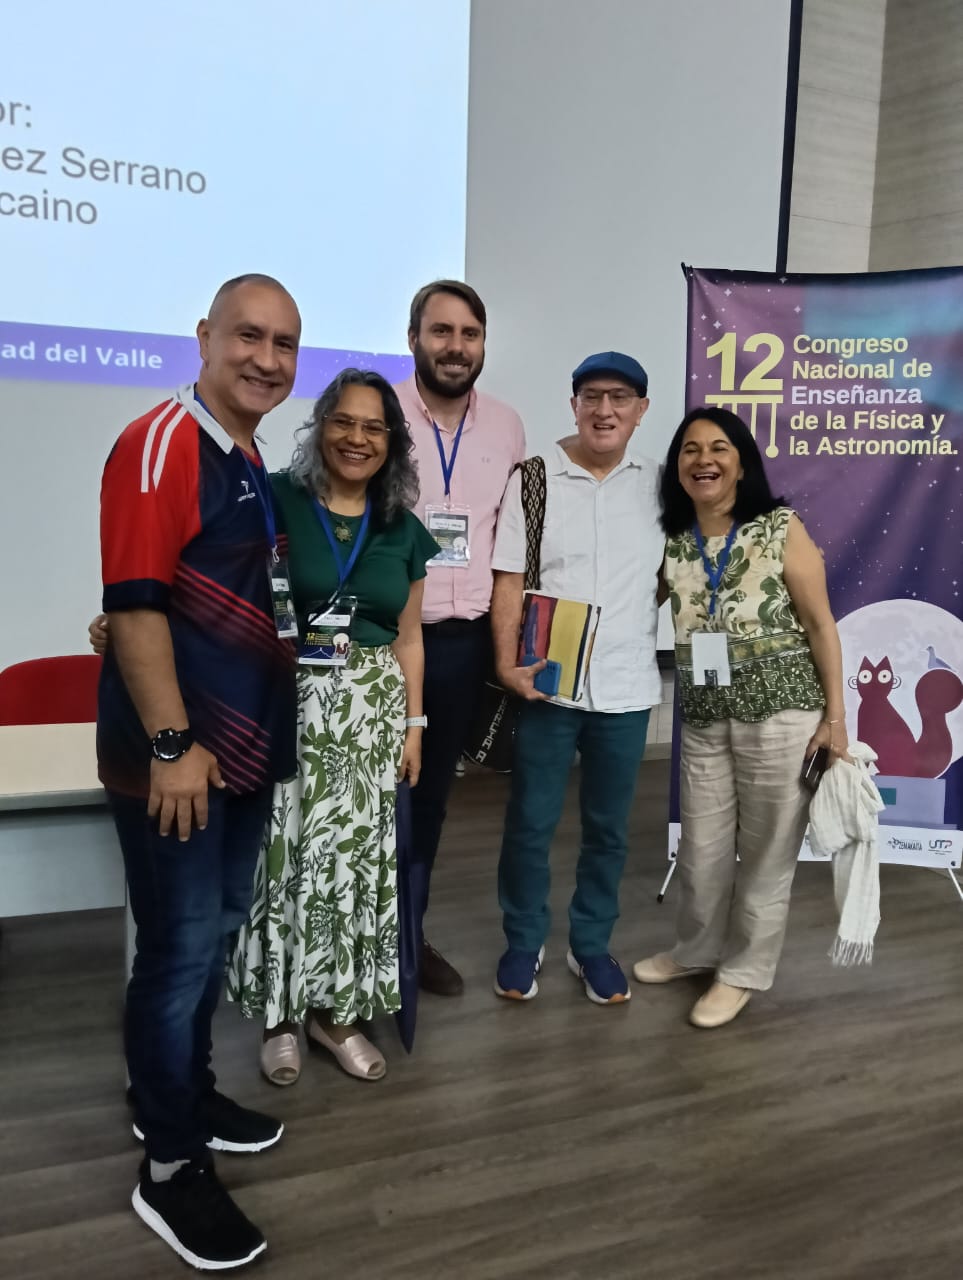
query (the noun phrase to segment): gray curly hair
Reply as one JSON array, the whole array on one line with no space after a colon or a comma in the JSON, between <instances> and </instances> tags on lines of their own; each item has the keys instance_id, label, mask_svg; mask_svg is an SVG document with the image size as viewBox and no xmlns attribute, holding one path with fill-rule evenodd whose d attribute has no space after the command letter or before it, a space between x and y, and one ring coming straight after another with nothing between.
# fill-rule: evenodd
<instances>
[{"instance_id":1,"label":"gray curly hair","mask_svg":"<svg viewBox=\"0 0 963 1280\"><path fill-rule=\"evenodd\" d=\"M412 457L413 444L398 396L386 379L376 371L348 368L341 371L322 393L314 405L310 419L299 429L290 468L291 479L313 495L324 496L328 488L328 477L321 447L321 436L326 418L335 411L346 386L358 385L374 388L381 396L388 433L387 453L384 464L368 483L368 493L372 502L372 514L375 522L384 527L404 511L413 509L419 498L419 485L417 469Z\"/></svg>"}]
</instances>

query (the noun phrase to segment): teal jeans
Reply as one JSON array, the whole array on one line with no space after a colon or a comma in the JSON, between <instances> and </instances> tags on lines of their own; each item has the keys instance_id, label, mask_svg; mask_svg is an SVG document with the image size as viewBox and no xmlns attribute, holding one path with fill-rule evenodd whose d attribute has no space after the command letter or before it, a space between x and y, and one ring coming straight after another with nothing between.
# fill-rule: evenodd
<instances>
[{"instance_id":1,"label":"teal jeans","mask_svg":"<svg viewBox=\"0 0 963 1280\"><path fill-rule=\"evenodd\" d=\"M649 712L602 713L578 710L545 702L525 702L518 716L512 776L498 874L499 899L508 946L535 953L544 944L549 932L550 846L559 819L576 748L581 754L580 780L581 846L576 871L576 884L569 911L571 949L578 959L608 953L611 934L618 915L618 893L627 850L627 825L645 744Z\"/></svg>"}]
</instances>

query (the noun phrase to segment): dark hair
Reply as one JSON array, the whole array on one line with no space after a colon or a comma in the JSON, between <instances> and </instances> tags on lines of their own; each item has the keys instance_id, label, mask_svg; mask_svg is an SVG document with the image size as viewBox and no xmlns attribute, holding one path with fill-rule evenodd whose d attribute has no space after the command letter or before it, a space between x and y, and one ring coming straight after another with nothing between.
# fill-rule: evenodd
<instances>
[{"instance_id":1,"label":"dark hair","mask_svg":"<svg viewBox=\"0 0 963 1280\"><path fill-rule=\"evenodd\" d=\"M757 444L745 422L730 410L702 406L689 411L678 427L669 446L661 478L662 526L667 536L678 535L691 528L696 520L694 504L679 480L678 467L682 444L687 428L701 418L712 422L722 430L738 452L743 475L737 484L732 514L735 521L742 523L785 505L785 499L772 494Z\"/></svg>"},{"instance_id":2,"label":"dark hair","mask_svg":"<svg viewBox=\"0 0 963 1280\"><path fill-rule=\"evenodd\" d=\"M372 502L372 517L377 526L383 528L417 503L419 494L418 474L411 456L413 444L399 399L393 388L382 375L374 371L348 368L341 371L325 389L314 405L310 419L299 429L290 471L293 480L313 495L323 495L327 488L327 474L320 442L325 420L336 408L346 387L356 385L374 388L381 396L388 433L386 460L368 483L367 490Z\"/></svg>"},{"instance_id":3,"label":"dark hair","mask_svg":"<svg viewBox=\"0 0 963 1280\"><path fill-rule=\"evenodd\" d=\"M411 304L408 330L416 335L420 332L421 323L426 304L432 296L441 293L449 294L463 300L484 331L487 326L487 316L485 306L476 291L466 283L442 278L422 287L415 295Z\"/></svg>"}]
</instances>

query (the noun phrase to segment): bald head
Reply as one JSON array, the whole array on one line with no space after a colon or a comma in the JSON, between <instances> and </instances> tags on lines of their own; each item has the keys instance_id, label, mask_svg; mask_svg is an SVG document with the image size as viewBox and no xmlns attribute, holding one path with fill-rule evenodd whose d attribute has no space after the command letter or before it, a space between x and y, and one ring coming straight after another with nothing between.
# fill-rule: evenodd
<instances>
[{"instance_id":1,"label":"bald head","mask_svg":"<svg viewBox=\"0 0 963 1280\"><path fill-rule=\"evenodd\" d=\"M260 273L247 273L231 279L222 284L215 294L209 309L207 319L209 324L216 324L219 313L228 299L236 290L245 286L254 286L260 288L275 290L289 300L296 313L297 307L291 294L276 278Z\"/></svg>"}]
</instances>

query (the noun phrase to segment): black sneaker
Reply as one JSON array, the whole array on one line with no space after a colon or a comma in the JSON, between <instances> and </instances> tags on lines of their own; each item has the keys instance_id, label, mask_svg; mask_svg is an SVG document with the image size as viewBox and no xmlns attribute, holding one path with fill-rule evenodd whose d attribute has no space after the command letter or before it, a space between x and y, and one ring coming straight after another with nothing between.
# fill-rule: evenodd
<instances>
[{"instance_id":1,"label":"black sneaker","mask_svg":"<svg viewBox=\"0 0 963 1280\"><path fill-rule=\"evenodd\" d=\"M256 1153L278 1143L284 1131L284 1124L256 1110L245 1108L217 1091L213 1091L201 1101L201 1111L211 1136L206 1145L213 1150L238 1153Z\"/></svg>"},{"instance_id":2,"label":"black sneaker","mask_svg":"<svg viewBox=\"0 0 963 1280\"><path fill-rule=\"evenodd\" d=\"M193 1162L181 1167L169 1181L153 1182L150 1177L150 1162L146 1159L142 1162L139 1182L132 1195L132 1205L139 1217L169 1245L183 1260L199 1270L217 1270L238 1267L250 1262L266 1249L266 1241L258 1228L248 1220L218 1179L212 1160Z\"/></svg>"},{"instance_id":3,"label":"black sneaker","mask_svg":"<svg viewBox=\"0 0 963 1280\"><path fill-rule=\"evenodd\" d=\"M283 1123L254 1110L242 1107L224 1095L214 1091L202 1100L201 1109L203 1117L211 1135L206 1144L209 1149L233 1153L255 1153L274 1145L282 1136L284 1129ZM144 1141L144 1133L135 1120L132 1126L134 1136L140 1141Z\"/></svg>"}]
</instances>

